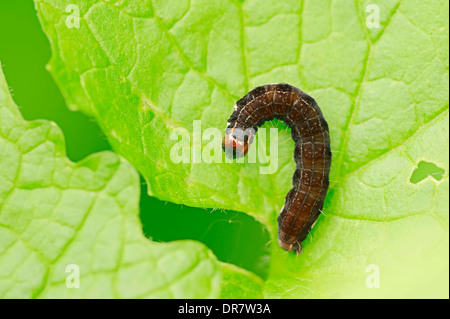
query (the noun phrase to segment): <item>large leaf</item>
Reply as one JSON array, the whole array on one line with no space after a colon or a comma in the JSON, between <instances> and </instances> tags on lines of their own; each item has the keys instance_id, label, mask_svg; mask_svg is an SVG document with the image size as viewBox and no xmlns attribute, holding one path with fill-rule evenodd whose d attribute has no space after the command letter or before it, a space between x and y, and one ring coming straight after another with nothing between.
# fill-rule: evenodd
<instances>
[{"instance_id":1,"label":"large leaf","mask_svg":"<svg viewBox=\"0 0 450 319\"><path fill-rule=\"evenodd\" d=\"M150 194L161 199L194 206L227 208L251 214L266 224L276 237L276 217L291 186L293 144L287 130L280 130L278 169L275 174L259 174L260 164L201 163L177 164L171 160L170 151L176 141L170 141L170 133L176 128L186 128L193 139L194 120L200 120L203 128L215 127L223 129L236 100L256 85L277 82L288 82L311 94L318 101L330 126L333 154L330 192L326 200L324 211L305 246L305 252L297 257L283 253L273 239L272 270L263 293L269 297L412 296L448 295L448 1L263 1L216 1L210 0L158 1L35 0L41 22L52 44L53 54L49 67L71 107L85 112L96 118L115 149L135 166L147 180ZM439 180L430 176L417 183L411 182L412 173L426 161L444 172ZM380 28L369 28L365 21L371 12L367 4L376 4L380 14ZM380 289L368 289L365 284L373 263L380 272ZM80 28L69 28L66 22L75 20L77 11L66 12L68 4L76 4L80 14Z\"/></svg>"},{"instance_id":2,"label":"large leaf","mask_svg":"<svg viewBox=\"0 0 450 319\"><path fill-rule=\"evenodd\" d=\"M221 271L220 266L212 254L204 245L191 241L182 241L165 244L151 242L143 236L138 214L139 204L139 178L134 168L127 162L112 152L97 153L77 163L70 162L65 155L65 146L61 131L55 124L47 121L24 122L12 99L0 68L0 297L5 298L58 298L69 297L114 298L157 297L161 298L214 297L219 296ZM67 288L66 281L68 277L69 284L76 284L73 276L76 272L72 265L77 265L79 272L79 288Z\"/></svg>"}]
</instances>

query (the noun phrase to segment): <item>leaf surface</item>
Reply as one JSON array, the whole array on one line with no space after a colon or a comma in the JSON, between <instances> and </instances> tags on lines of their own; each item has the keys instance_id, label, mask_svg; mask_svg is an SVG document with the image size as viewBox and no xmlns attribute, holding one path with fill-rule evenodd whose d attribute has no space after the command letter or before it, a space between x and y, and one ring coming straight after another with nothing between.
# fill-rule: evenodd
<instances>
[{"instance_id":1,"label":"leaf surface","mask_svg":"<svg viewBox=\"0 0 450 319\"><path fill-rule=\"evenodd\" d=\"M448 1L265 1L220 1L208 0L164 1L75 1L35 0L41 22L52 44L53 52L50 69L72 108L88 113L96 118L116 151L128 159L147 180L150 194L160 199L193 206L226 208L251 214L267 225L274 237L271 272L263 291L265 297L448 296L448 130ZM169 138L174 128L185 128L192 142L194 138L194 120L201 120L202 128L224 128L235 101L256 85L285 81L304 90L317 100L329 124L333 154L330 191L323 212L305 245L304 253L298 257L284 254L276 245L276 218L289 188L295 165L292 157L294 145L284 125L279 123L278 169L275 174L260 174L260 168L268 164L193 163L179 164L171 161L170 152L176 142ZM445 171L439 181L430 176L417 183L411 183L411 176L424 160ZM66 6L73 3L80 9L80 28L68 28ZM368 28L369 4L377 4L380 14L379 28ZM372 269L378 269L382 279L379 289L367 289Z\"/></svg>"},{"instance_id":2,"label":"leaf surface","mask_svg":"<svg viewBox=\"0 0 450 319\"><path fill-rule=\"evenodd\" d=\"M0 68L0 297L5 298L163 298L198 298L217 297L220 291L221 269L215 257L205 246L193 241L179 241L165 244L152 242L143 236L138 214L139 206L139 178L137 172L128 162L111 152L96 153L77 163L67 160L62 132L54 123L46 121L26 122L21 116L11 96L3 74Z\"/></svg>"}]
</instances>

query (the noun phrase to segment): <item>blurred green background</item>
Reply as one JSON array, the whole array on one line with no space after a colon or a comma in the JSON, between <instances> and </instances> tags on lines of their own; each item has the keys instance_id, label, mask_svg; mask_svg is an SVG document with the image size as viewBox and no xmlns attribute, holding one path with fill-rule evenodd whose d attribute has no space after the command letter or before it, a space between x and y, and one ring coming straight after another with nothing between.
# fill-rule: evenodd
<instances>
[{"instance_id":1,"label":"blurred green background","mask_svg":"<svg viewBox=\"0 0 450 319\"><path fill-rule=\"evenodd\" d=\"M73 161L77 161L94 152L110 149L108 142L94 121L81 113L69 111L59 90L45 68L51 54L50 45L40 26L32 0L0 0L0 58L6 78L16 102L26 120L45 119L53 121L61 128L65 136L68 157ZM147 195L145 184L142 180L141 195L141 217L144 234L156 241L171 241L181 239L192 239L201 241L211 248L220 260L234 264L254 272L263 278L267 276L269 261L269 235L264 226L246 214L229 211L214 211L195 208L160 201Z\"/></svg>"}]
</instances>

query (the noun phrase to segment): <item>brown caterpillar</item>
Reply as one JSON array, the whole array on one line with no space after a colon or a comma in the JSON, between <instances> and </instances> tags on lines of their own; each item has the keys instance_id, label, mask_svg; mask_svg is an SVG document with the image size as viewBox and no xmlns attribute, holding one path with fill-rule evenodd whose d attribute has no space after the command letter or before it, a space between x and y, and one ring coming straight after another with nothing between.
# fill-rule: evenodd
<instances>
[{"instance_id":1,"label":"brown caterpillar","mask_svg":"<svg viewBox=\"0 0 450 319\"><path fill-rule=\"evenodd\" d=\"M296 164L296 168L293 178L293 187L287 194L284 205L278 218L278 243L284 250L302 252L301 243L306 237L320 214L329 184L329 174L331 159L330 141L328 126L319 107L314 99L296 87L283 83L259 86L253 89L235 104L235 109L228 121L222 146L227 157L232 158L245 156L257 130L264 122L276 118L284 121L291 129L291 135L295 143L294 157Z\"/></svg>"}]
</instances>

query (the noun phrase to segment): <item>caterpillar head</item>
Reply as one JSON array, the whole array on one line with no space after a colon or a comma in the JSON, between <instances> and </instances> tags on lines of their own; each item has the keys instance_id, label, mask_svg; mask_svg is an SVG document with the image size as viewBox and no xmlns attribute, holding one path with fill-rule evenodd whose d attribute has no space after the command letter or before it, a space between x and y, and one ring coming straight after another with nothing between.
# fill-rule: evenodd
<instances>
[{"instance_id":1,"label":"caterpillar head","mask_svg":"<svg viewBox=\"0 0 450 319\"><path fill-rule=\"evenodd\" d=\"M303 250L301 244L297 241L296 241L292 243L287 243L282 240L279 237L278 239L278 243L280 247L289 252L296 252L297 255L301 253L302 253Z\"/></svg>"},{"instance_id":2,"label":"caterpillar head","mask_svg":"<svg viewBox=\"0 0 450 319\"><path fill-rule=\"evenodd\" d=\"M249 146L252 142L255 131L254 129L250 129L244 130L237 128L227 128L225 132L225 137L223 138L222 147L224 152L227 157L231 159L244 157L248 153Z\"/></svg>"}]
</instances>

